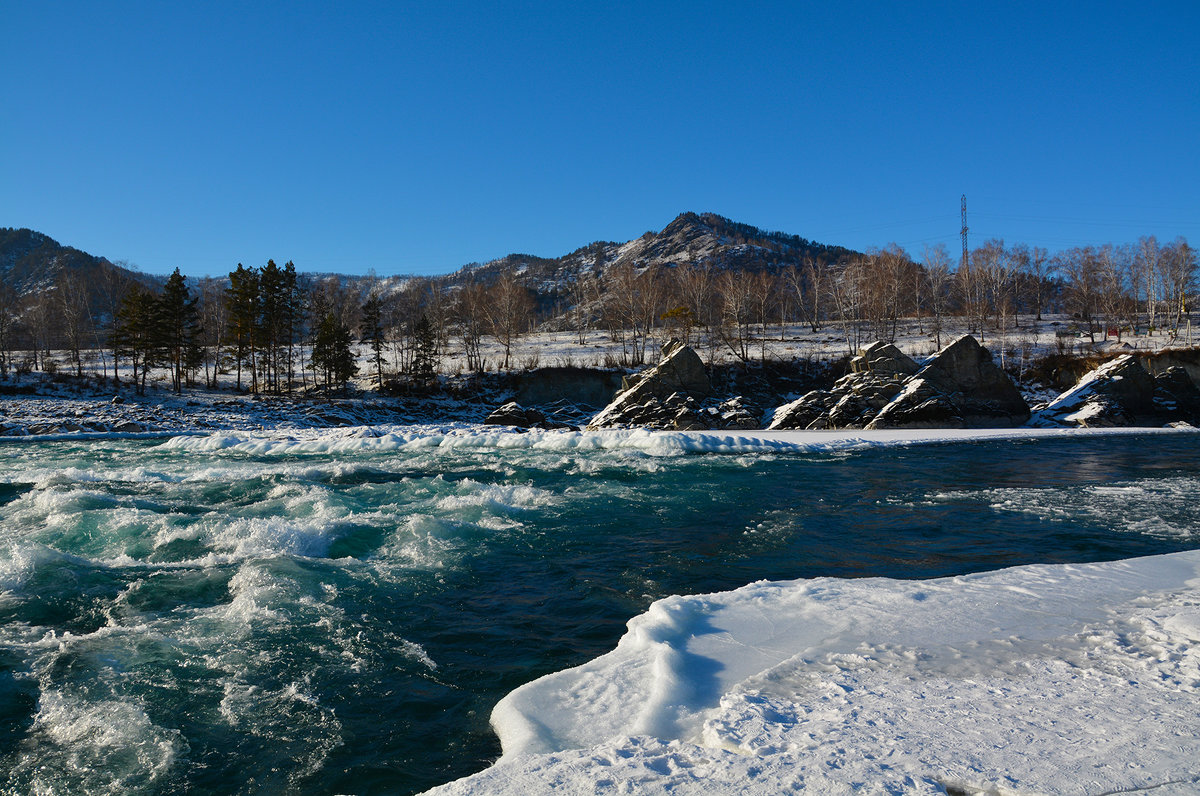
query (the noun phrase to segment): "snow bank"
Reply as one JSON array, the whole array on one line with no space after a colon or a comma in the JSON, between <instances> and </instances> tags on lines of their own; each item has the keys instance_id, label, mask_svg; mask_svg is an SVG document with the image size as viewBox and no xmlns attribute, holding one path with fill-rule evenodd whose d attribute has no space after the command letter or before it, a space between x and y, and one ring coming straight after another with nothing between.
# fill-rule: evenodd
<instances>
[{"instance_id":1,"label":"snow bank","mask_svg":"<svg viewBox=\"0 0 1200 796\"><path fill-rule=\"evenodd\" d=\"M819 793L1096 793L1155 787L1168 794L1200 789L1200 716L1200 551L1101 564L1039 565L931 581L821 579L756 583L728 593L663 599L632 621L615 650L583 666L542 678L513 692L498 704L491 718L505 754L492 769L437 789L442 794L583 792L774 793L804 789Z\"/></svg>"}]
</instances>

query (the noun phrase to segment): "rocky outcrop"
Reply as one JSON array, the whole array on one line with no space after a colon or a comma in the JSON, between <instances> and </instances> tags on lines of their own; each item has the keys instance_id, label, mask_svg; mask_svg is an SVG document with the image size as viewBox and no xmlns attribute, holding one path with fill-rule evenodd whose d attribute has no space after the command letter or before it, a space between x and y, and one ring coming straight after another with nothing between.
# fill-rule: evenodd
<instances>
[{"instance_id":1,"label":"rocky outcrop","mask_svg":"<svg viewBox=\"0 0 1200 796\"><path fill-rule=\"evenodd\" d=\"M1183 367L1169 367L1153 376L1135 355L1123 355L1104 364L1084 376L1074 387L1060 395L1038 414L1041 424L1093 427L1144 425L1159 425L1178 422L1200 425L1200 391Z\"/></svg>"},{"instance_id":2,"label":"rocky outcrop","mask_svg":"<svg viewBox=\"0 0 1200 796\"><path fill-rule=\"evenodd\" d=\"M827 391L814 391L776 410L770 429L909 428L1001 427L1019 425L1030 419L1029 408L1007 374L993 362L992 357L973 337L963 336L941 350L922 367L891 344L877 342L861 350L851 361L851 371Z\"/></svg>"},{"instance_id":3,"label":"rocky outcrop","mask_svg":"<svg viewBox=\"0 0 1200 796\"><path fill-rule=\"evenodd\" d=\"M860 350L857 356L850 360L850 368L853 373L870 373L880 376L894 376L905 377L915 374L919 369L918 364L898 349L894 344L877 341Z\"/></svg>"},{"instance_id":4,"label":"rocky outcrop","mask_svg":"<svg viewBox=\"0 0 1200 796\"><path fill-rule=\"evenodd\" d=\"M1008 375L993 360L991 354L969 334L952 342L936 354L912 377L905 382L903 390L875 416L867 428L902 428L963 427L972 428L1009 427L1024 424L1030 417L1029 407Z\"/></svg>"},{"instance_id":5,"label":"rocky outcrop","mask_svg":"<svg viewBox=\"0 0 1200 796\"><path fill-rule=\"evenodd\" d=\"M628 426L645 426L659 428L679 428L692 426L691 416L699 411L699 401L711 394L711 385L706 371L698 355L689 347L673 339L662 347L662 358L658 364L644 373L632 375L623 380L622 388L609 405L594 417L587 427L591 429ZM701 424L697 414L696 424Z\"/></svg>"},{"instance_id":6,"label":"rocky outcrop","mask_svg":"<svg viewBox=\"0 0 1200 796\"><path fill-rule=\"evenodd\" d=\"M1182 422L1195 426L1200 426L1200 390L1188 371L1181 367L1171 367L1155 375L1155 390L1153 399L1157 413L1163 416L1166 422Z\"/></svg>"},{"instance_id":7,"label":"rocky outcrop","mask_svg":"<svg viewBox=\"0 0 1200 796\"><path fill-rule=\"evenodd\" d=\"M574 429L578 427L548 416L537 409L524 407L513 400L504 404L495 410L483 421L485 425L498 425L526 429L538 428L543 429Z\"/></svg>"},{"instance_id":8,"label":"rocky outcrop","mask_svg":"<svg viewBox=\"0 0 1200 796\"><path fill-rule=\"evenodd\" d=\"M891 343L877 342L862 349L850 362L851 372L837 381L830 390L815 390L776 410L769 428L773 430L802 429L863 428L900 392L905 378L917 372L919 366Z\"/></svg>"},{"instance_id":9,"label":"rocky outcrop","mask_svg":"<svg viewBox=\"0 0 1200 796\"><path fill-rule=\"evenodd\" d=\"M1194 347L1179 349L1167 349L1153 353L1143 353L1139 355L1145 368L1153 375L1157 376L1171 368L1183 368L1194 384L1200 384L1200 348Z\"/></svg>"}]
</instances>

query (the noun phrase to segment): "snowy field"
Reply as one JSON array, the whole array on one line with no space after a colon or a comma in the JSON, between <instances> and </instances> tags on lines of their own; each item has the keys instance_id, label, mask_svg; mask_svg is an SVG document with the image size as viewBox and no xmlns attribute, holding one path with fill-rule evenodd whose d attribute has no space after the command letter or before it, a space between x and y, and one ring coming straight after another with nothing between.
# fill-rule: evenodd
<instances>
[{"instance_id":1,"label":"snowy field","mask_svg":"<svg viewBox=\"0 0 1200 796\"><path fill-rule=\"evenodd\" d=\"M368 349L358 347L359 374L349 402L336 395L333 400L301 401L267 395L253 396L235 391L235 373L220 373L217 391L194 386L175 397L164 370L152 371L148 395L136 396L129 384L131 374L125 362L121 368L122 389L116 401L112 384L86 385L37 373L11 377L2 386L37 390L35 395L0 395L0 436L111 433L175 433L223 429L258 430L451 421L479 423L512 394L491 389L390 399L377 397ZM1126 350L1153 351L1192 344L1190 327L1173 337L1160 330L1156 334L1105 340L1101 334L1094 345L1066 316L1047 316L1041 323L1024 317L1020 326L982 338L996 360L1018 376L1046 354ZM514 345L510 369L517 371L566 366L612 368L623 362L622 344L603 331L589 331L581 339L576 332L539 332L521 336ZM753 357L765 355L775 361L830 361L846 356L851 347L842 329L832 324L815 333L805 326L769 327L767 338L754 340L749 349ZM906 320L897 329L896 345L919 361L939 350L930 323ZM705 362L727 364L735 361L730 347L711 341L690 341ZM456 338L451 338L439 367L443 375L464 375L467 367ZM106 352L86 351L82 357L86 376L111 375L112 364ZM1017 383L1030 405L1055 399L1058 391L1030 380ZM485 338L482 347L486 367L496 371L503 354L497 342ZM582 423L602 406L562 408L562 419ZM965 330L961 324L948 323L941 336L943 345ZM75 372L66 352L54 352L60 373ZM658 359L657 340L647 348L648 365ZM394 369L395 350L385 348L386 370ZM863 337L857 343L864 346L874 340ZM248 388L248 375L243 373L243 390ZM308 357L302 349L297 359Z\"/></svg>"},{"instance_id":2,"label":"snowy field","mask_svg":"<svg viewBox=\"0 0 1200 796\"><path fill-rule=\"evenodd\" d=\"M1039 322L1028 316L1003 331L989 330L978 338L1001 365L1018 374L1038 357L1053 353L1081 354L1115 349L1152 351L1193 345L1193 337L1200 338L1189 326L1172 335L1165 329L1123 337L1119 342L1098 330L1094 344L1081 324L1064 315L1047 315ZM617 367L626 360L624 346L606 331L590 330L581 335L573 331L540 331L522 335L514 341L509 367L516 371L548 367ZM768 326L764 336L756 326L747 347L753 361L765 352L768 359L780 361L805 360L828 360L843 357L874 341L874 337L858 335L831 322L815 333L807 325ZM907 354L919 360L938 351L938 338L928 320L900 320L894 342ZM730 364L738 361L732 349L717 338L693 338L688 341L707 364ZM442 374L455 375L469 372L458 338L451 336L438 364ZM487 371L497 371L504 357L502 346L487 336L481 340L481 356ZM83 355L85 373L92 374L111 372L109 352L86 351ZM358 345L359 387L372 388L374 369L368 348ZM940 337L942 346L969 331L960 319L947 319ZM658 346L670 336L667 330L657 330L657 336L645 350L650 364L658 359ZM397 353L391 343L383 349L386 371L396 370ZM54 353L60 372L74 372L67 352ZM166 371L153 371L150 379L164 389L170 389ZM223 391L235 386L235 373L223 373L217 381ZM306 362L308 350L297 355ZM248 385L248 374L243 373L243 386ZM130 377L126 369L122 368L122 379Z\"/></svg>"}]
</instances>

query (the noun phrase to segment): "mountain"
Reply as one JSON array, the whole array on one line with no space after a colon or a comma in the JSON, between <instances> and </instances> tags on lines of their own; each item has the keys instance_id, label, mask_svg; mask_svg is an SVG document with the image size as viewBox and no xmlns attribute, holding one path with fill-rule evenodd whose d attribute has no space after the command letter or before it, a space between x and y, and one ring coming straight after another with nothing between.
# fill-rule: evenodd
<instances>
[{"instance_id":1,"label":"mountain","mask_svg":"<svg viewBox=\"0 0 1200 796\"><path fill-rule=\"evenodd\" d=\"M506 273L519 273L545 304L565 292L569 284L583 275L601 275L610 268L629 264L639 270L655 265L670 266L686 263L705 264L717 269L773 270L801 264L808 258L834 263L858 255L847 248L817 243L795 235L764 230L711 213L682 213L659 232L650 232L625 243L597 241L558 258L549 258L526 254L511 254L484 264L470 264L440 280L452 288L476 280L491 282ZM148 286L161 285L166 276L151 276L119 266L107 260L61 244L46 235L29 229L0 228L0 283L21 295L51 287L62 272L78 275L90 291L97 291L104 280L133 280ZM387 277L376 283L386 291L402 290L412 277ZM352 289L365 289L367 277L327 275Z\"/></svg>"},{"instance_id":2,"label":"mountain","mask_svg":"<svg viewBox=\"0 0 1200 796\"><path fill-rule=\"evenodd\" d=\"M474 280L490 281L507 272L521 273L527 284L541 294L557 293L579 276L589 274L600 275L609 268L627 263L640 270L653 265L673 266L684 263L706 264L718 269L774 270L803 263L806 258L837 262L856 256L857 252L841 247L822 244L781 232L770 232L711 213L684 212L659 232L649 232L627 243L595 242L559 258L547 258L524 254L512 254L487 263L468 265L447 278L451 285Z\"/></svg>"},{"instance_id":3,"label":"mountain","mask_svg":"<svg viewBox=\"0 0 1200 796\"><path fill-rule=\"evenodd\" d=\"M62 274L79 277L81 283L94 290L107 275L148 284L160 284L162 280L114 264L106 259L61 244L45 234L28 229L0 228L0 283L20 296L45 290L53 286Z\"/></svg>"}]
</instances>

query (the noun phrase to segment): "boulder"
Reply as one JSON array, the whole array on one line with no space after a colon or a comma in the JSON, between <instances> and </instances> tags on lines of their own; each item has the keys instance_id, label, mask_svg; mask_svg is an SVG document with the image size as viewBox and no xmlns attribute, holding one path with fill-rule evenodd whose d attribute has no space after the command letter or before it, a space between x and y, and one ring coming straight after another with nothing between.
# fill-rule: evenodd
<instances>
[{"instance_id":1,"label":"boulder","mask_svg":"<svg viewBox=\"0 0 1200 796\"><path fill-rule=\"evenodd\" d=\"M1104 364L1087 374L1073 387L1060 395L1043 410L1042 418L1058 424L1094 427L1133 425L1145 421L1158 414L1155 402L1156 381L1134 355L1123 355Z\"/></svg>"},{"instance_id":2,"label":"boulder","mask_svg":"<svg viewBox=\"0 0 1200 796\"><path fill-rule=\"evenodd\" d=\"M863 428L901 391L904 379L917 372L919 366L893 344L878 341L861 349L850 363L851 372L839 379L829 391L813 391L790 403L776 409L769 428L773 430L800 429Z\"/></svg>"},{"instance_id":3,"label":"boulder","mask_svg":"<svg viewBox=\"0 0 1200 796\"><path fill-rule=\"evenodd\" d=\"M687 408L686 399L698 400L711 394L711 384L701 359L692 349L676 340L671 340L662 347L662 360L657 365L642 373L624 380L621 390L607 407L595 416L586 428L593 429L647 424L630 419L646 413L633 410L650 406L653 398L655 424L650 427L676 427L662 425L660 415L669 411L668 402L676 410ZM691 422L684 420L685 426Z\"/></svg>"},{"instance_id":4,"label":"boulder","mask_svg":"<svg viewBox=\"0 0 1200 796\"><path fill-rule=\"evenodd\" d=\"M891 428L966 427L970 428L1009 427L1024 424L1030 417L1029 407L1008 375L993 361L991 353L984 348L971 335L964 335L940 350L913 376L905 382L904 388L867 424L866 428Z\"/></svg>"},{"instance_id":5,"label":"boulder","mask_svg":"<svg viewBox=\"0 0 1200 796\"><path fill-rule=\"evenodd\" d=\"M515 402L508 402L499 407L488 415L484 421L484 425L499 425L527 429L537 427L546 427L547 423L544 415L536 409L526 408Z\"/></svg>"},{"instance_id":6,"label":"boulder","mask_svg":"<svg viewBox=\"0 0 1200 796\"><path fill-rule=\"evenodd\" d=\"M852 373L861 373L868 372L883 376L911 376L919 370L917 363L898 349L894 344L881 341L877 341L860 350L857 356L851 360L850 365Z\"/></svg>"},{"instance_id":7,"label":"boulder","mask_svg":"<svg viewBox=\"0 0 1200 796\"><path fill-rule=\"evenodd\" d=\"M1154 378L1154 401L1156 412L1170 423L1185 423L1192 426L1200 425L1200 390L1183 367L1173 366L1157 374Z\"/></svg>"},{"instance_id":8,"label":"boulder","mask_svg":"<svg viewBox=\"0 0 1200 796\"><path fill-rule=\"evenodd\" d=\"M735 430L750 430L762 428L761 418L763 413L761 408L741 396L736 396L704 411L704 418L710 429Z\"/></svg>"},{"instance_id":9,"label":"boulder","mask_svg":"<svg viewBox=\"0 0 1200 796\"><path fill-rule=\"evenodd\" d=\"M791 402L775 409L769 429L775 430L808 429L814 423L825 418L834 402L831 391L826 390L814 390Z\"/></svg>"}]
</instances>

